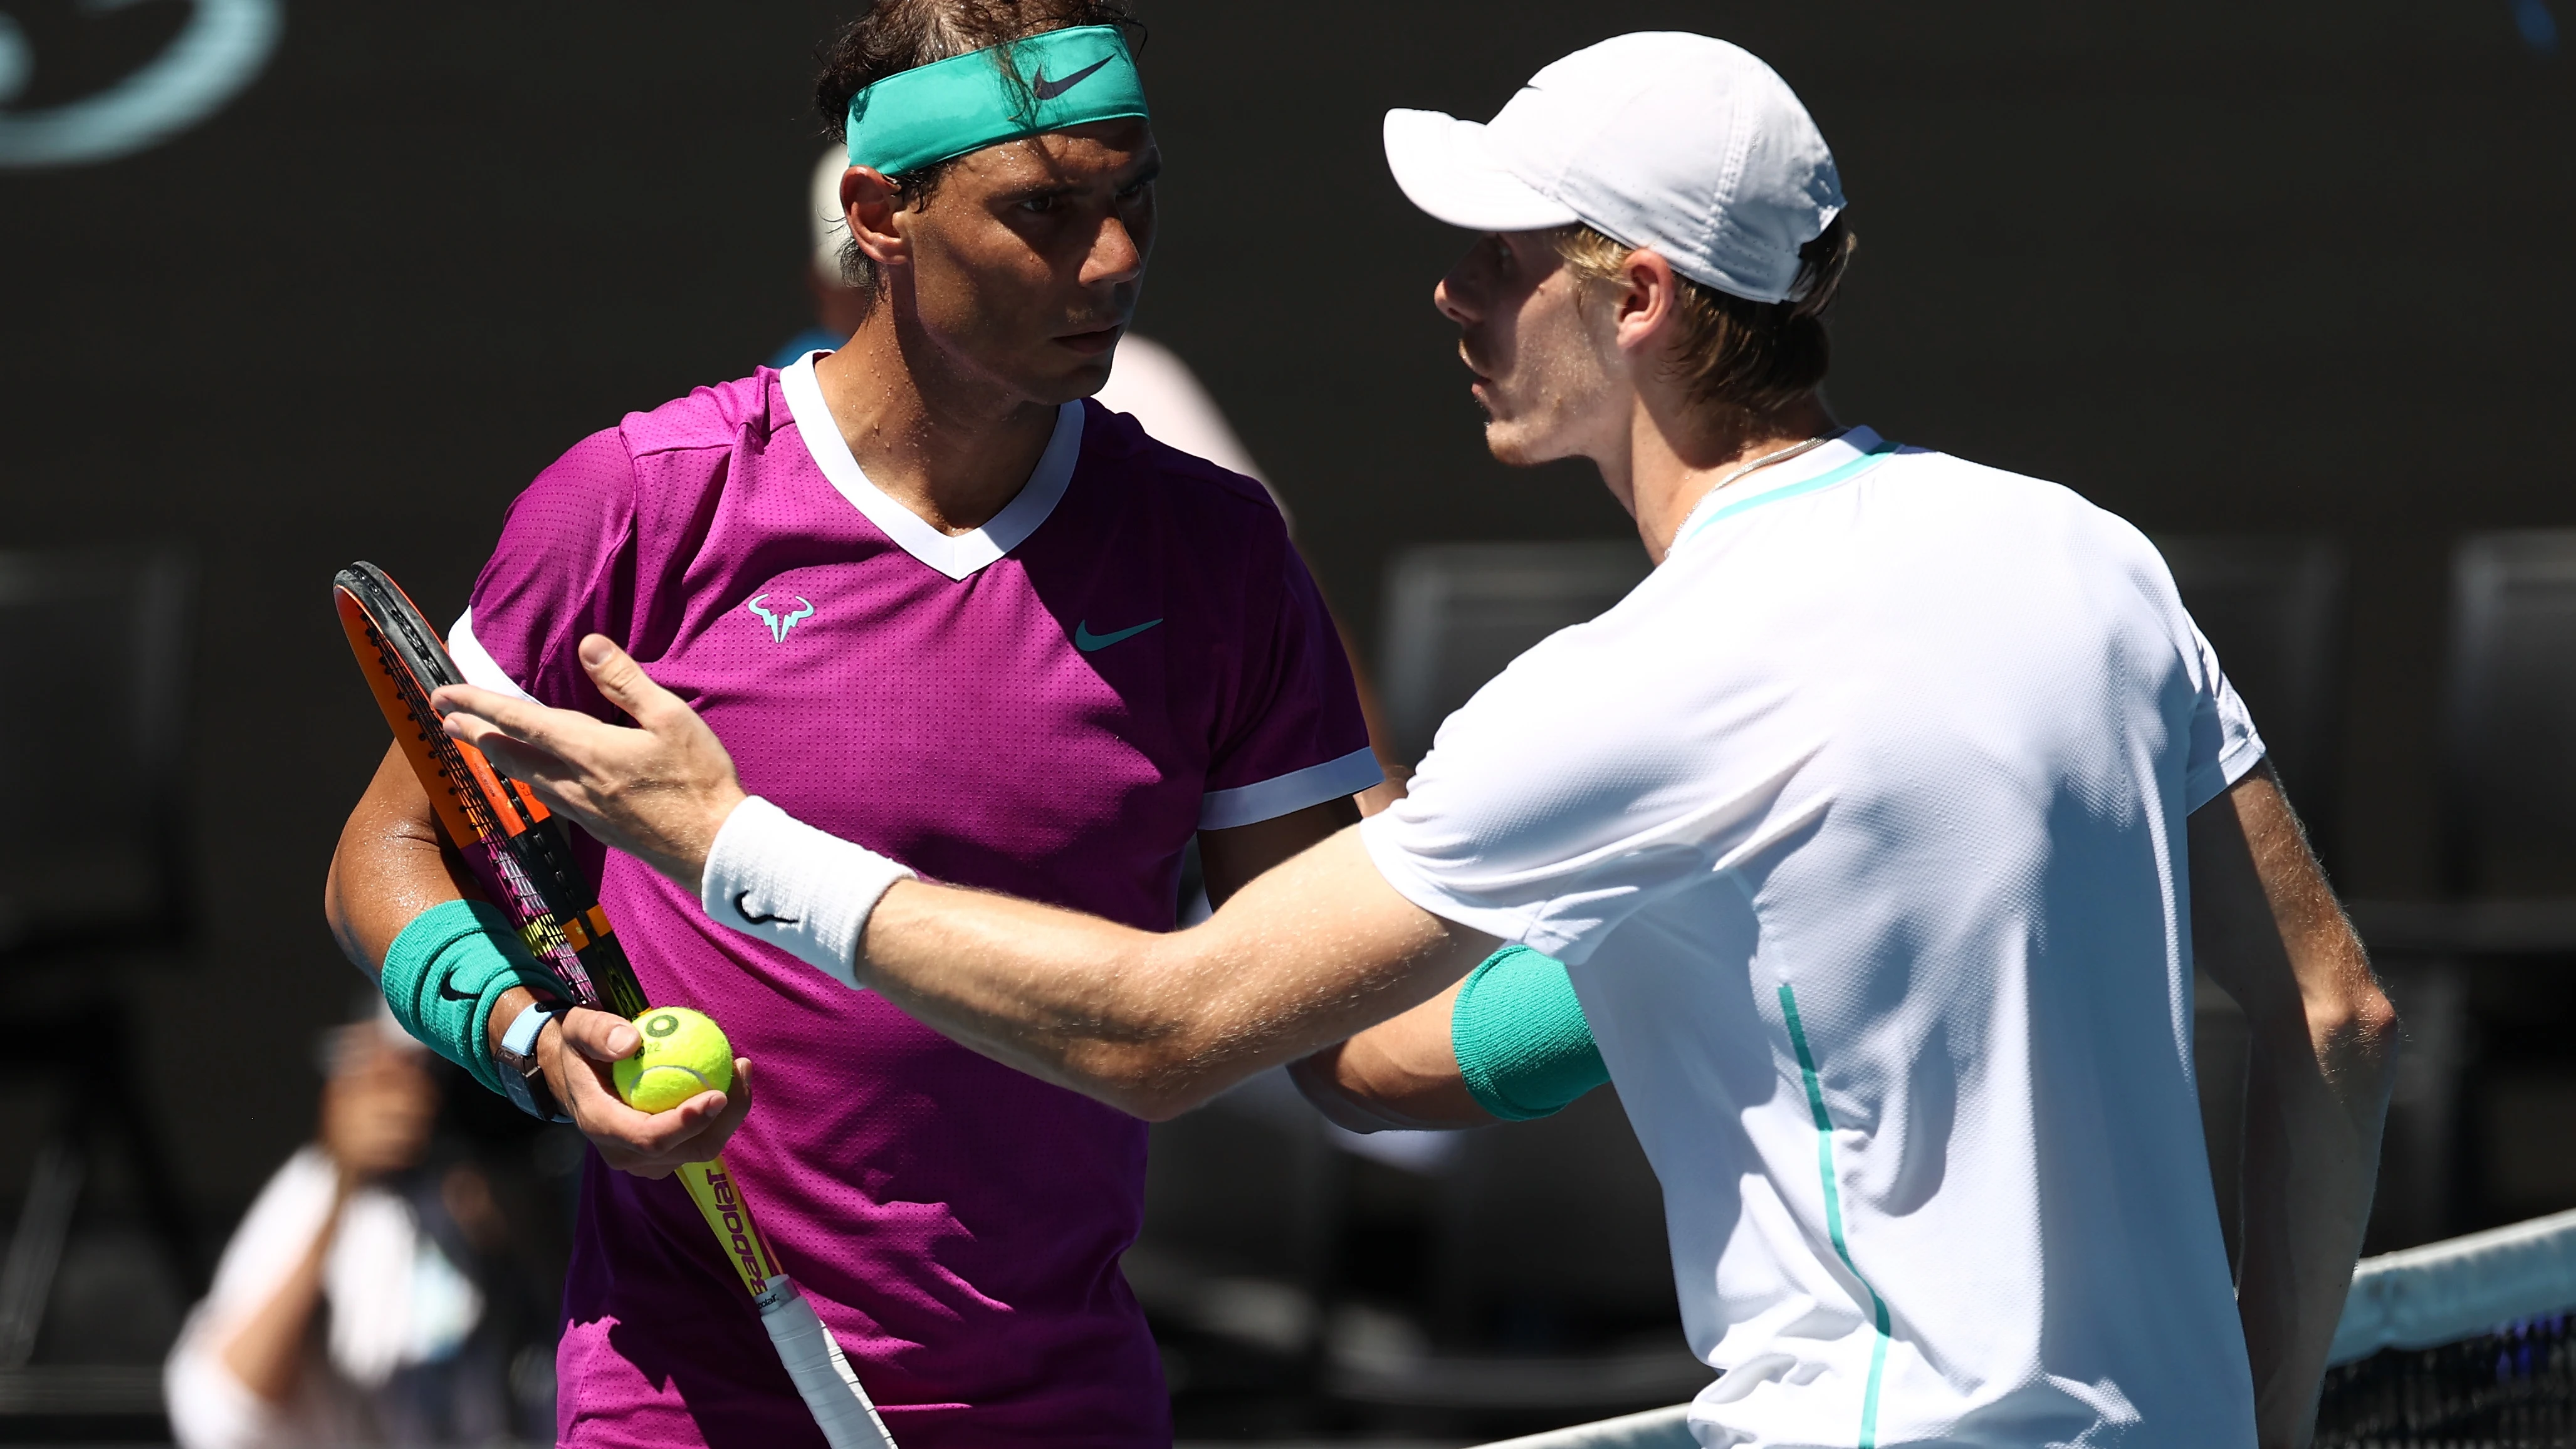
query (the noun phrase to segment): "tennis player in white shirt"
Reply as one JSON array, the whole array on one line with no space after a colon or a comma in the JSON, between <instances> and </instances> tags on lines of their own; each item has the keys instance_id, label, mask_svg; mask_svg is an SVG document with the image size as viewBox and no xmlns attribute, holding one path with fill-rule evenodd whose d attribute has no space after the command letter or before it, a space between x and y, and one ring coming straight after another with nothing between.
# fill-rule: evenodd
<instances>
[{"instance_id":1,"label":"tennis player in white shirt","mask_svg":"<svg viewBox=\"0 0 2576 1449\"><path fill-rule=\"evenodd\" d=\"M1823 403L1824 311L1849 251L1834 163L1803 106L1769 67L1723 41L1671 33L1617 37L1546 67L1488 125L1399 110L1385 128L1396 180L1426 212L1484 235L1439 288L1503 460L1593 459L1658 565L1628 599L1532 649L1446 722L1406 801L1269 872L1199 927L1165 936L929 882L743 794L714 736L603 638L582 646L595 679L642 727L624 730L471 689L444 691L451 725L598 833L714 902L823 969L999 1059L1149 1118L1176 1114L1259 1069L1302 1058L1316 1091L1392 1122L1480 1120L1462 1085L1460 977L1512 942L1559 957L1664 1188L1686 1332L1718 1376L1690 1412L1703 1445L2302 1445L2370 1198L2396 1023L2268 768L2257 731L2144 537L2067 490L1836 425ZM2195 962L2233 993L2252 1021L2242 1275L2231 1291L2195 1104L2190 1002ZM607 1019L590 1015L570 1035L602 1056Z\"/></svg>"}]
</instances>

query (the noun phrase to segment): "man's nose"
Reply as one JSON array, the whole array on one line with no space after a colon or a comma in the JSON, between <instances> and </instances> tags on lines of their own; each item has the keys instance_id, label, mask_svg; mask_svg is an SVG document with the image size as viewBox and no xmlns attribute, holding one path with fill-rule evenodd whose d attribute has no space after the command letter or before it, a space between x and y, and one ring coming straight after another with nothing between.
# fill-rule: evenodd
<instances>
[{"instance_id":1,"label":"man's nose","mask_svg":"<svg viewBox=\"0 0 2576 1449\"><path fill-rule=\"evenodd\" d=\"M1465 326L1476 320L1478 313L1464 299L1467 289L1461 285L1461 280L1454 271L1434 286L1434 307L1455 323Z\"/></svg>"},{"instance_id":2,"label":"man's nose","mask_svg":"<svg viewBox=\"0 0 2576 1449\"><path fill-rule=\"evenodd\" d=\"M1084 264L1080 278L1084 285L1115 285L1135 280L1144 268L1144 253L1125 224L1114 214L1106 217Z\"/></svg>"}]
</instances>

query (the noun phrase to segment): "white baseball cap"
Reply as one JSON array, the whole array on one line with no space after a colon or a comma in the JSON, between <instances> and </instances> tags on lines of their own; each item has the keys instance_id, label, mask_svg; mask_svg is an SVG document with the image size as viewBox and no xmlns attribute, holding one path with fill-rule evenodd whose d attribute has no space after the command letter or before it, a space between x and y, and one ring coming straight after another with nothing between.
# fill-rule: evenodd
<instances>
[{"instance_id":1,"label":"white baseball cap","mask_svg":"<svg viewBox=\"0 0 2576 1449\"><path fill-rule=\"evenodd\" d=\"M1799 248L1819 235L1845 205L1836 168L1823 138L1797 96L1768 65L1736 45L1688 32L1640 32L1597 43L1542 68L1488 124L1462 121L1441 112L1397 109L1386 114L1383 136L1390 167L1407 198L1439 220L1478 231L1527 231L1582 222L1628 246L1654 249L1684 276L1758 303L1786 300L1799 273Z\"/></svg>"}]
</instances>

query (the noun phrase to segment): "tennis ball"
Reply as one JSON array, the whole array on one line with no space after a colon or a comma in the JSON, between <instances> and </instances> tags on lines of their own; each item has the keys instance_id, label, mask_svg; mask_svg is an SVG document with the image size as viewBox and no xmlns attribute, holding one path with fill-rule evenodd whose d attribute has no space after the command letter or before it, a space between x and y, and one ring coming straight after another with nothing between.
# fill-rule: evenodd
<instances>
[{"instance_id":1,"label":"tennis ball","mask_svg":"<svg viewBox=\"0 0 2576 1449\"><path fill-rule=\"evenodd\" d=\"M674 1007L651 1009L633 1020L643 1040L639 1052L612 1064L613 1080L623 1100L641 1112L665 1112L705 1090L729 1091L732 1083L734 1054L725 1036L713 1021L695 1010Z\"/></svg>"}]
</instances>

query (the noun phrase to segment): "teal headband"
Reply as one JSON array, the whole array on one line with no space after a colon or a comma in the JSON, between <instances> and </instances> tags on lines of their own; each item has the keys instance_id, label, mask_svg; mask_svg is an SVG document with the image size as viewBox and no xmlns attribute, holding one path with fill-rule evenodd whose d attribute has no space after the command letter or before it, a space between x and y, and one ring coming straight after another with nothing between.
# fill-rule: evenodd
<instances>
[{"instance_id":1,"label":"teal headband","mask_svg":"<svg viewBox=\"0 0 2576 1449\"><path fill-rule=\"evenodd\" d=\"M1103 25L1057 30L901 72L859 91L850 102L847 129L849 163L896 177L994 144L1102 120L1149 117L1141 82L1120 29Z\"/></svg>"}]
</instances>

